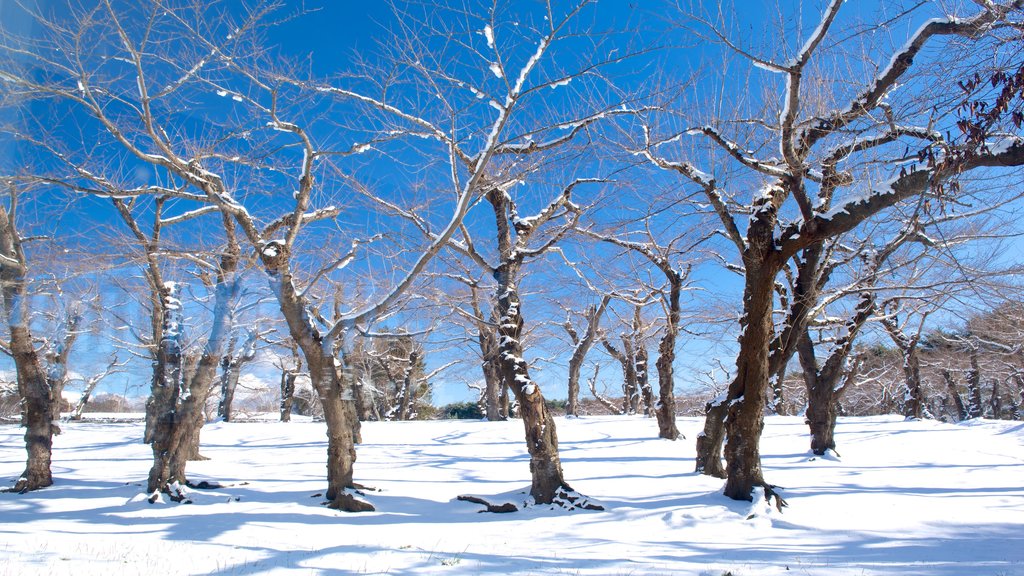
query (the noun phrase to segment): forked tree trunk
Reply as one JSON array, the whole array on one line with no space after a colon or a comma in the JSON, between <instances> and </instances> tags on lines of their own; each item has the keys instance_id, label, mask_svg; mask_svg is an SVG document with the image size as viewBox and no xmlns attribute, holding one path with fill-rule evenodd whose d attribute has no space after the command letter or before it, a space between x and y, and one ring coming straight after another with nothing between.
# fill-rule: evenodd
<instances>
[{"instance_id":1,"label":"forked tree trunk","mask_svg":"<svg viewBox=\"0 0 1024 576\"><path fill-rule=\"evenodd\" d=\"M205 406L213 387L231 326L231 306L239 291L239 285L235 277L240 250L231 240L221 257L214 287L215 297L212 324L201 355L190 375L184 375L181 353L181 331L184 323L176 284L165 284L161 297L164 312L162 337L157 360L159 374L153 377L164 381L155 383L153 397L159 423L152 438L154 463L150 472L148 490L152 495L158 491L167 492L175 499L182 495L179 487L187 484L186 468L188 461L205 460L199 453L201 429L206 419ZM155 389L161 386L165 389L159 392ZM178 392L169 391L172 385Z\"/></svg>"},{"instance_id":2,"label":"forked tree trunk","mask_svg":"<svg viewBox=\"0 0 1024 576\"><path fill-rule=\"evenodd\" d=\"M807 407L804 420L810 428L812 453L823 456L829 449L835 451L835 430L839 407L839 400L858 374L862 358L858 357L845 375L845 382L840 386L840 381L844 376L844 368L853 349L853 344L860 330L875 313L875 292L866 289L861 295L854 314L845 324L846 334L836 340L821 368L806 321L801 324L797 344L797 349L807 393Z\"/></svg>"},{"instance_id":3,"label":"forked tree trunk","mask_svg":"<svg viewBox=\"0 0 1024 576\"><path fill-rule=\"evenodd\" d=\"M568 318L564 325L573 342L574 346L568 365L568 397L566 407L566 416L579 416L579 400L580 388L579 381L584 360L598 337L600 321L611 298L611 295L604 295L599 305L592 305L588 307L585 316L587 324L583 336L579 336Z\"/></svg>"},{"instance_id":4,"label":"forked tree trunk","mask_svg":"<svg viewBox=\"0 0 1024 576\"><path fill-rule=\"evenodd\" d=\"M846 361L850 347L845 347L832 353L826 361L824 368L819 370L814 348L809 333L805 330L798 345L799 356L807 392L807 407L805 413L805 421L810 429L812 454L823 455L828 451L836 449L835 431L839 409L839 400L852 381L856 378L860 363L859 358L845 376L845 382L840 386L840 379L844 377L841 367ZM849 334L846 338L853 339Z\"/></svg>"},{"instance_id":5,"label":"forked tree trunk","mask_svg":"<svg viewBox=\"0 0 1024 576\"><path fill-rule=\"evenodd\" d=\"M280 309L288 326L290 335L305 359L312 385L321 402L327 427L327 477L328 485L326 496L332 508L353 512L373 510L372 505L356 498L345 490L354 487L353 474L359 425L351 389L346 388L339 361L335 358L333 342L325 340L309 317L303 295L296 290L289 266L289 257L284 243L272 242L263 247L260 256L265 267L271 287L277 298Z\"/></svg>"},{"instance_id":6,"label":"forked tree trunk","mask_svg":"<svg viewBox=\"0 0 1024 576\"><path fill-rule=\"evenodd\" d=\"M606 340L602 340L602 344L610 355L619 362L623 375L622 389L623 393L620 414L634 414L639 401L638 386L635 360L629 338L625 333L621 337L624 346L621 352Z\"/></svg>"}]
</instances>

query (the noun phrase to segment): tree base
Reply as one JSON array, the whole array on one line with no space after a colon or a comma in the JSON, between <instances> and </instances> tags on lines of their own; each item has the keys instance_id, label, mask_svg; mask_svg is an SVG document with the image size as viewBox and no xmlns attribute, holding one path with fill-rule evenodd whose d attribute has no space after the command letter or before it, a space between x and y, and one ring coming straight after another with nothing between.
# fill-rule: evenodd
<instances>
[{"instance_id":1,"label":"tree base","mask_svg":"<svg viewBox=\"0 0 1024 576\"><path fill-rule=\"evenodd\" d=\"M346 491L343 491L327 504L328 508L346 512L370 512L375 511L375 507L368 502ZM356 491L354 492L360 496L363 496L362 492Z\"/></svg>"},{"instance_id":2,"label":"tree base","mask_svg":"<svg viewBox=\"0 0 1024 576\"><path fill-rule=\"evenodd\" d=\"M555 496L550 504L537 504L527 491L516 491L505 496L501 495L489 498L471 495L459 495L456 500L483 505L485 509L478 512L503 513L509 513L531 508L546 506L552 509L558 508L568 511L584 510L591 511L601 511L606 510L603 506L571 489L563 486L557 490Z\"/></svg>"},{"instance_id":3,"label":"tree base","mask_svg":"<svg viewBox=\"0 0 1024 576\"><path fill-rule=\"evenodd\" d=\"M52 479L40 480L34 481L22 475L16 482L14 486L0 491L4 493L14 493L23 494L51 486L53 484Z\"/></svg>"},{"instance_id":4,"label":"tree base","mask_svg":"<svg viewBox=\"0 0 1024 576\"><path fill-rule=\"evenodd\" d=\"M183 486L177 482L164 485L160 490L153 491L147 499L150 505L162 500L161 495L166 495L170 501L176 503L191 504L192 500L188 496L187 486Z\"/></svg>"}]
</instances>

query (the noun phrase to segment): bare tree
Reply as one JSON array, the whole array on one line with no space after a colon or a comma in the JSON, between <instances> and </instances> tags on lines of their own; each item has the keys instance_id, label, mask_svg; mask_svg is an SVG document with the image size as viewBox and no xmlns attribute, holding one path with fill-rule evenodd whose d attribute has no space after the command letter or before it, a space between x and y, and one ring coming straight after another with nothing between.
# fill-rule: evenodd
<instances>
[{"instance_id":1,"label":"bare tree","mask_svg":"<svg viewBox=\"0 0 1024 576\"><path fill-rule=\"evenodd\" d=\"M944 39L959 39L978 46L1017 9L1017 3L986 3L971 16L935 18L922 25L903 46L894 51L888 65L867 70L867 78L851 93L837 89L829 103L810 103L813 83L831 81L820 75L818 63L836 43L827 41L843 3L835 0L826 7L820 21L796 53L788 57L761 57L731 40L716 25L708 28L731 50L760 69L781 75L785 82L773 116L695 126L667 136L655 137L646 128L643 146L637 151L658 167L676 173L698 186L714 209L740 257L744 274L743 311L736 371L727 393L711 405L704 429L725 429L726 496L749 501L755 487L763 487L767 497L774 493L761 471L759 441L770 378L769 355L774 334L773 319L775 278L790 257L819 241L841 235L900 202L930 198L938 190L953 190L949 182L974 169L1024 164L1024 148L1015 137L993 147L948 140L936 129L932 103L912 102L900 109L885 98L919 92L906 90L894 95L893 88L935 55L943 62L955 49L924 51L926 45L937 45ZM751 177L744 181L760 189L747 200L739 200L727 190L728 183L697 167L703 160L680 161L664 157L665 146L687 136L702 137L712 146L708 150L728 158ZM891 178L882 184L864 168L866 160L887 163ZM698 459L718 458L715 445L698 439ZM912 168L904 164L908 146L920 151ZM778 153L777 157L758 154L755 150ZM744 127L729 135L725 128ZM738 217L750 215L745 227Z\"/></svg>"},{"instance_id":2,"label":"bare tree","mask_svg":"<svg viewBox=\"0 0 1024 576\"><path fill-rule=\"evenodd\" d=\"M230 422L233 416L233 401L243 366L255 358L258 350L258 345L260 334L256 331L251 329L247 331L245 340L239 346L237 342L238 336L237 331L232 333L228 341L225 353L221 359L220 392L221 396L218 402L217 416L226 422Z\"/></svg>"},{"instance_id":3,"label":"bare tree","mask_svg":"<svg viewBox=\"0 0 1024 576\"><path fill-rule=\"evenodd\" d=\"M663 246L658 244L649 226L645 229L646 237L645 241L633 241L614 236L600 235L590 232L586 234L604 241L638 253L648 259L665 277L668 286L667 290L660 290L665 311L665 326L658 348L659 352L656 364L658 375L658 399L654 411L657 417L659 428L659 437L674 440L682 437L675 423L676 407L674 390L675 382L674 362L677 339L681 329L680 323L682 310L681 299L683 292L689 288L688 280L691 266L678 266L672 262L674 254L689 254L695 246L679 247L679 242L686 239L686 235L678 235Z\"/></svg>"},{"instance_id":4,"label":"bare tree","mask_svg":"<svg viewBox=\"0 0 1024 576\"><path fill-rule=\"evenodd\" d=\"M605 294L597 305L590 305L583 314L586 324L581 336L574 326L567 312L567 316L563 326L571 339L573 347L568 366L568 380L566 412L566 416L579 416L579 380L583 362L587 354L599 336L600 322L606 308L611 298L611 294Z\"/></svg>"},{"instance_id":5,"label":"bare tree","mask_svg":"<svg viewBox=\"0 0 1024 576\"><path fill-rule=\"evenodd\" d=\"M27 455L26 468L11 490L25 492L50 486L53 482L51 469L52 437L60 432L58 425L60 390L63 380L52 380L48 378L43 360L36 349L30 323L32 318L29 265L22 239L17 228L19 190L13 182L7 182L7 203L0 203L0 286L9 340L1 345L13 359L17 373L17 386L22 405ZM52 387L57 383L58 389Z\"/></svg>"}]
</instances>

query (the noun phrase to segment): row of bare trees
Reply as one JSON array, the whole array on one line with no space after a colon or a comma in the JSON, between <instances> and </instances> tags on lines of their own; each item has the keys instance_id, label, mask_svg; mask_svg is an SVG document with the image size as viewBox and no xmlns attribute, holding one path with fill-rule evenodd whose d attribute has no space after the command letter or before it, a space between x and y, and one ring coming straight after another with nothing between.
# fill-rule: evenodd
<instances>
[{"instance_id":1,"label":"row of bare trees","mask_svg":"<svg viewBox=\"0 0 1024 576\"><path fill-rule=\"evenodd\" d=\"M661 77L690 55L616 28L617 19L592 0L487 6L400 4L380 56L361 58L331 77L317 77L266 46L265 33L282 7L274 2L219 12L203 3L154 1L131 7L104 0L94 5L18 6L19 16L33 25L0 32L0 81L3 85L6 205L0 207L0 267L7 332L3 347L13 359L26 415L28 463L18 490L51 484L49 460L71 340L38 346L31 320L41 284L21 230L18 218L26 201L44 215L55 197L73 199L82 221L117 219L129 242L111 248L86 241L81 253L102 253L113 263L108 277L124 283L129 268L142 277L139 305L149 324L135 335L153 366L146 434L154 456L147 491L182 498L210 390L220 386L226 420L241 364L252 358L258 325L239 346L237 313L252 308L276 315L295 350L294 371L307 373L326 422L328 501L343 511L371 510L353 476L362 417L410 417L429 377L411 336L436 330L419 307L428 293L443 293L440 306L462 322L479 357L481 399L489 420L517 413L524 423L534 502L589 508L564 478L556 428L526 347L538 312L528 286L573 277L593 296L579 323L567 319L568 413L575 416L585 356L598 344L623 367L622 412L655 415L660 437L676 440L676 356L680 335L703 329L687 319L684 298L730 274L741 278L737 358L726 391L707 405L704 430L697 439L697 470L726 478L725 496L748 501L759 488L783 501L761 471L759 440L767 405L784 412L786 371L795 355L805 387L812 450L833 450L838 401L865 373L853 342L875 320L906 359L904 407L913 418L925 414L918 357L924 314L915 333L905 321L922 291L949 295L953 280L973 287L986 274L969 261L972 241L991 240L1020 195L1013 169L1024 163L1020 126L1019 1L979 2L870 14L898 42L879 44L840 0L821 5L820 21L810 32L785 16L772 44L740 40L743 15L702 5L673 6L687 40L701 41L728 66L697 65L683 82ZM82 233L43 216L30 227L52 237ZM601 325L610 310L627 310L618 341ZM960 344L1015 353L1011 343L979 337ZM657 337L657 388L650 383L647 340ZM267 299L242 301L257 276ZM369 394L374 378L392 383L379 398ZM201 308L208 318L199 329L189 322Z\"/></svg>"}]
</instances>

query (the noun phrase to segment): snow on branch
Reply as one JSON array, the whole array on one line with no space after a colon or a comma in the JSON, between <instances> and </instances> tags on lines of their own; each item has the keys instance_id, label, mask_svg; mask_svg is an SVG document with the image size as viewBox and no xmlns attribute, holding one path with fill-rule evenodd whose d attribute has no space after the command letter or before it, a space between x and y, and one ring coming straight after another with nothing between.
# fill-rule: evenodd
<instances>
[{"instance_id":1,"label":"snow on branch","mask_svg":"<svg viewBox=\"0 0 1024 576\"><path fill-rule=\"evenodd\" d=\"M703 126L696 128L692 128L683 132L686 134L704 134L710 138L723 149L742 164L747 167L767 175L778 177L785 175L785 171L771 164L758 160L752 156L752 152L743 150L737 144L726 138L715 128L708 126Z\"/></svg>"},{"instance_id":2,"label":"snow on branch","mask_svg":"<svg viewBox=\"0 0 1024 576\"><path fill-rule=\"evenodd\" d=\"M950 163L940 162L933 168L904 173L889 181L884 187L873 190L865 197L852 199L824 214L817 215L808 221L791 225L783 231L780 241L782 252L788 257L812 243L821 239L840 235L852 229L875 214L903 200L923 193L966 171L978 168L1016 167L1024 166L1024 139L1017 139L1012 145L1006 146L997 153L979 153Z\"/></svg>"},{"instance_id":3,"label":"snow on branch","mask_svg":"<svg viewBox=\"0 0 1024 576\"><path fill-rule=\"evenodd\" d=\"M1023 0L1016 0L1007 4L983 3L984 10L972 18L935 18L923 23L901 48L894 53L886 66L879 70L870 86L855 98L843 109L835 111L829 115L812 121L810 127L803 132L801 147L807 149L829 134L846 126L878 106L884 97L910 68L916 56L930 39L939 36L960 36L975 38L1006 17L1011 11L1020 9L1024 4Z\"/></svg>"}]
</instances>

